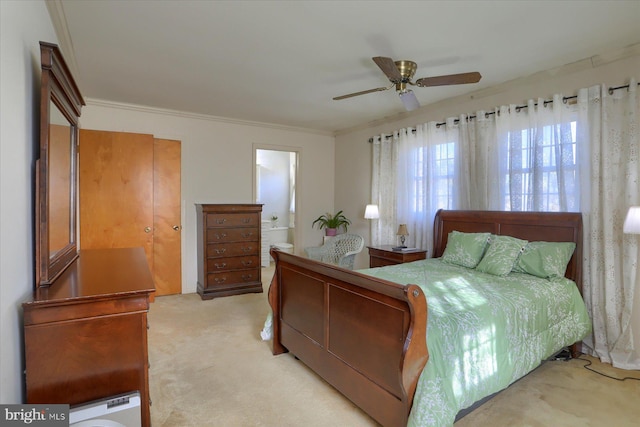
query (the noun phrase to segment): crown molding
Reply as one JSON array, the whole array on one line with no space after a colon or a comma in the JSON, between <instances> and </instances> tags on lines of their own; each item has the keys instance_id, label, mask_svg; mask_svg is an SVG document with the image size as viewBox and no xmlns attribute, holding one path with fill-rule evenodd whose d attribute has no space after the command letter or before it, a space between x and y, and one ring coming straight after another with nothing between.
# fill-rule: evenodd
<instances>
[{"instance_id":1,"label":"crown molding","mask_svg":"<svg viewBox=\"0 0 640 427\"><path fill-rule=\"evenodd\" d=\"M74 79L79 87L82 87L79 75L78 68L72 41L69 31L63 4L61 0L47 0L45 3L51 19L54 30L56 34L57 40L59 47L63 53L66 62L69 67Z\"/></svg>"},{"instance_id":2,"label":"crown molding","mask_svg":"<svg viewBox=\"0 0 640 427\"><path fill-rule=\"evenodd\" d=\"M176 110L158 108L126 103L116 102L92 98L85 98L86 105L100 107L134 111L138 112L163 115L184 118L245 126L251 126L286 131L334 137L333 131L327 131L282 125L270 123L244 120L203 114L187 112Z\"/></svg>"},{"instance_id":3,"label":"crown molding","mask_svg":"<svg viewBox=\"0 0 640 427\"><path fill-rule=\"evenodd\" d=\"M334 136L333 131L325 131L260 122L250 121L178 111L109 101L89 98L85 98L85 102L90 105L121 109L186 118L247 126L251 126L311 134L315 134L325 136ZM46 0L46 4L58 41L59 46L62 51L76 82L80 88L82 88L81 81L78 77L79 73L71 36L69 31L63 4L61 0Z\"/></svg>"}]
</instances>

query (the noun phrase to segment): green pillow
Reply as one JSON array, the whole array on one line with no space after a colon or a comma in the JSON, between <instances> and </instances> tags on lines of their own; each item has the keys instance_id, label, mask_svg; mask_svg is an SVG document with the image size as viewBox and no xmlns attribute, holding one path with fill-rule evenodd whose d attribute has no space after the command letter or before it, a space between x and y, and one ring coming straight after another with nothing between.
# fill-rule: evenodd
<instances>
[{"instance_id":1,"label":"green pillow","mask_svg":"<svg viewBox=\"0 0 640 427\"><path fill-rule=\"evenodd\" d=\"M545 242L539 241L528 243L513 269L514 272L525 273L543 278L564 277L566 269L575 249L575 243L571 242Z\"/></svg>"},{"instance_id":2,"label":"green pillow","mask_svg":"<svg viewBox=\"0 0 640 427\"><path fill-rule=\"evenodd\" d=\"M466 233L455 231L449 233L446 247L441 258L443 262L454 264L469 268L473 268L481 261L491 233Z\"/></svg>"},{"instance_id":3,"label":"green pillow","mask_svg":"<svg viewBox=\"0 0 640 427\"><path fill-rule=\"evenodd\" d=\"M528 242L525 240L518 239L510 236L500 235L492 235L490 239L488 248L484 256L476 268L476 270L494 275L503 276L511 272L520 254Z\"/></svg>"}]
</instances>

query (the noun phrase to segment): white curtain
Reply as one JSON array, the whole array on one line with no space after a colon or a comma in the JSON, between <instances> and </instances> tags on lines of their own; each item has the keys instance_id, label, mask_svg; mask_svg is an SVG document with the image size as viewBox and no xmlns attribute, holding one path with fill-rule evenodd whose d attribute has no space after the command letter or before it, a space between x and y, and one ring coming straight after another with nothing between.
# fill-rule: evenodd
<instances>
[{"instance_id":1,"label":"white curtain","mask_svg":"<svg viewBox=\"0 0 640 427\"><path fill-rule=\"evenodd\" d=\"M614 366L625 369L640 369L640 325L637 321L640 316L638 303L634 305L634 294L638 291L639 258L638 235L623 235L622 226L627 210L631 205L640 205L640 138L638 132L640 108L636 82L632 79L628 90L615 90L610 93L605 87L597 86L580 90L578 96L578 138L588 144L588 149L583 152L584 158L581 182L583 198L582 206L585 232L584 246L585 270L583 283L585 300L593 321L593 335L584 341L594 355Z\"/></svg>"},{"instance_id":2,"label":"white curtain","mask_svg":"<svg viewBox=\"0 0 640 427\"><path fill-rule=\"evenodd\" d=\"M461 115L458 121L458 133L460 152L460 157L456 159L458 181L461 185L455 209L495 210L501 209L499 193L501 195L499 160L500 156L498 152L500 145L496 143L497 139L496 132L495 112L477 111L473 119L468 119L466 115Z\"/></svg>"},{"instance_id":3,"label":"white curtain","mask_svg":"<svg viewBox=\"0 0 640 427\"><path fill-rule=\"evenodd\" d=\"M453 163L461 157L455 155L458 150L458 129L452 117L442 126L434 122L422 124L415 129L401 129L389 137L377 136L373 138L372 193L372 202L378 204L380 212L380 220L372 220L372 241L373 245L386 244L398 244L396 233L398 224L402 223L406 224L409 232L405 245L412 247L419 247L431 251L433 242L433 220L438 208L454 209L459 207L461 181L468 180L468 170Z\"/></svg>"},{"instance_id":4,"label":"white curtain","mask_svg":"<svg viewBox=\"0 0 640 427\"><path fill-rule=\"evenodd\" d=\"M397 222L406 224L409 232L406 244L410 247L417 247L432 251L433 237L433 224L435 213L440 208L452 209L450 193L456 186L452 185L455 169L453 163L455 148L454 144L448 144L458 134L454 126L439 126L434 122L418 125L414 132L404 129L399 132L398 139L399 148L398 152L397 195ZM451 158L450 162L439 160L436 155L436 150L441 150L440 157Z\"/></svg>"},{"instance_id":5,"label":"white curtain","mask_svg":"<svg viewBox=\"0 0 640 427\"><path fill-rule=\"evenodd\" d=\"M432 226L435 213L439 208L456 209L541 211L579 211L583 213L584 298L593 320L593 335L585 340L587 351L620 368L640 370L640 304L634 305L634 292L640 292L639 247L637 235L622 235L622 225L628 206L640 205L639 112L636 81L632 80L628 90L608 90L599 86L579 91L577 107L565 103L562 94L555 95L552 102L530 100L526 107L502 106L492 112L478 111L473 121L464 116L447 119L445 124L427 123L417 126L415 132L405 129L395 132L392 138L376 137L374 141L372 200L379 202L381 218L372 234L373 244L393 244L398 223L406 223L409 229L408 245L432 250Z\"/></svg>"},{"instance_id":6,"label":"white curtain","mask_svg":"<svg viewBox=\"0 0 640 427\"><path fill-rule=\"evenodd\" d=\"M499 199L498 204L492 204L496 209L515 211L547 211L580 212L580 193L577 186L577 168L575 154L581 148L576 145L575 128L575 108L564 103L562 95L556 94L551 102L546 102L542 99L529 100L526 107L520 107L513 105L501 107L495 120L498 143L497 151L491 152L491 156L496 156L498 164L494 168L500 172L498 177L492 176L491 188L498 189L498 194L491 194L491 198L494 203Z\"/></svg>"},{"instance_id":7,"label":"white curtain","mask_svg":"<svg viewBox=\"0 0 640 427\"><path fill-rule=\"evenodd\" d=\"M397 227L396 222L397 199L396 192L398 163L397 158L398 154L397 133L391 138L385 137L384 135L373 137L372 174L371 202L378 205L380 218L371 221L371 242L373 246L391 244L395 244Z\"/></svg>"}]
</instances>

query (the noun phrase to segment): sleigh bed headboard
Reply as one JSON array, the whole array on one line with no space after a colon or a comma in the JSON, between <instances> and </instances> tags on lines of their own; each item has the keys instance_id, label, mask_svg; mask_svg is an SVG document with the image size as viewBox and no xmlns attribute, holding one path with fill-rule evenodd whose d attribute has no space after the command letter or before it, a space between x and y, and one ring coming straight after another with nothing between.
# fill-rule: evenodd
<instances>
[{"instance_id":1,"label":"sleigh bed headboard","mask_svg":"<svg viewBox=\"0 0 640 427\"><path fill-rule=\"evenodd\" d=\"M530 241L565 242L574 242L577 246L567 268L565 276L576 283L582 294L582 213L552 212L522 212L500 211L439 210L436 214L434 222L434 242L433 257L440 257L444 251L449 233L454 230L462 232L489 232L495 234L506 235Z\"/></svg>"}]
</instances>

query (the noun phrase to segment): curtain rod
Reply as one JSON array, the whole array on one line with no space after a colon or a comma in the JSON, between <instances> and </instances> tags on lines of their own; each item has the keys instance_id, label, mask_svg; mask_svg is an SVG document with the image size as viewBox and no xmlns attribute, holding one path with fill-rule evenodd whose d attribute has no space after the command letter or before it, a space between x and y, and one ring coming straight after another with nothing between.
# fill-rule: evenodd
<instances>
[{"instance_id":1,"label":"curtain rod","mask_svg":"<svg viewBox=\"0 0 640 427\"><path fill-rule=\"evenodd\" d=\"M614 91L622 89L628 89L630 85L621 85L623 86L613 87L608 89L608 94L612 95ZM565 104L570 100L577 99L577 95L572 96L567 96L562 99ZM522 109L528 108L528 105L520 105L515 107L517 113ZM496 114L496 111L485 112L485 117ZM545 105L555 102L551 99L552 100L546 100L542 103ZM442 122L440 123L436 123L436 128L447 124L446 122ZM469 120L475 119L476 115L472 115L467 118ZM460 119L454 119L454 124L459 123ZM384 138L389 138L394 135L383 135ZM373 144L373 138L369 138L368 142ZM416 128L409 129L415 134ZM640 87L640 81L636 84ZM534 106L538 106L538 103L535 103Z\"/></svg>"}]
</instances>

